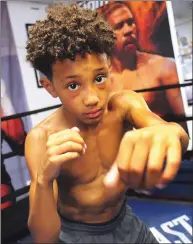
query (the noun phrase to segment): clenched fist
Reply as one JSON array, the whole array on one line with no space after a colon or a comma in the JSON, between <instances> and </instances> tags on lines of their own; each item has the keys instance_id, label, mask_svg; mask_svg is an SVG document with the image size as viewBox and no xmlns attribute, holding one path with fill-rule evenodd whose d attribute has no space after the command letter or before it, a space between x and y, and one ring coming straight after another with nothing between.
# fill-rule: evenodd
<instances>
[{"instance_id":1,"label":"clenched fist","mask_svg":"<svg viewBox=\"0 0 193 244\"><path fill-rule=\"evenodd\" d=\"M79 157L83 154L85 153L86 145L83 140L79 133L79 129L75 127L71 128L73 129L67 129L50 135L48 138L46 146L46 156L40 167L38 174L38 178L42 181L47 183L52 181L57 178L60 172L62 165L71 160L75 159Z\"/></svg>"},{"instance_id":2,"label":"clenched fist","mask_svg":"<svg viewBox=\"0 0 193 244\"><path fill-rule=\"evenodd\" d=\"M160 188L173 180L179 169L183 150L186 150L188 143L188 138L182 128L178 125L174 123L165 123L128 132L125 134L121 142L119 150L114 164L104 179L105 186L111 187L115 186L118 182L120 180L133 189L150 189L156 186Z\"/></svg>"}]
</instances>

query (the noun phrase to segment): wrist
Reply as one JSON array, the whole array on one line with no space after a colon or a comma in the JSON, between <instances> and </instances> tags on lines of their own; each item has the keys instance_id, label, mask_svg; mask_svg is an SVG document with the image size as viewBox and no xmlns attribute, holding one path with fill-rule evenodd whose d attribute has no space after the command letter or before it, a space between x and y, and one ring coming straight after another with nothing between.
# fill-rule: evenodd
<instances>
[{"instance_id":1,"label":"wrist","mask_svg":"<svg viewBox=\"0 0 193 244\"><path fill-rule=\"evenodd\" d=\"M48 180L43 176L38 176L37 179L37 185L43 188L48 188L53 187L53 181L52 180Z\"/></svg>"}]
</instances>

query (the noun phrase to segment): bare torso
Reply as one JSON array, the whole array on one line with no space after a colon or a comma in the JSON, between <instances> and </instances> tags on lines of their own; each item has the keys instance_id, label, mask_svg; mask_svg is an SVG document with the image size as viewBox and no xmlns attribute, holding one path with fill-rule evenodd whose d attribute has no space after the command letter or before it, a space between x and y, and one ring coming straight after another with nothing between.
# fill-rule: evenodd
<instances>
[{"instance_id":1,"label":"bare torso","mask_svg":"<svg viewBox=\"0 0 193 244\"><path fill-rule=\"evenodd\" d=\"M121 182L113 192L104 187L103 180L104 176L110 168L116 157L120 142L124 134L126 129L119 113L115 110L112 110L105 113L102 121L95 131L87 131L81 130L80 134L87 146L86 153L77 160L73 160L64 164L60 174L57 180L58 190L58 207L61 214L67 218L77 221L88 223L99 223L107 221L117 215L123 203L125 194L127 187ZM61 108L56 113L52 115L41 124L50 134L56 127L58 131L71 128L70 126L65 124L65 122L61 117Z\"/></svg>"},{"instance_id":2,"label":"bare torso","mask_svg":"<svg viewBox=\"0 0 193 244\"><path fill-rule=\"evenodd\" d=\"M137 66L137 69L133 71L126 69L121 72L112 71L112 90L117 91L125 89L130 89L136 91L136 90L149 89L149 88L162 86L161 81L161 73L163 70L163 59L156 55L138 52L140 62ZM164 89L159 91L152 91L140 92L140 94L145 100L151 110L155 113L162 117L168 114L172 114L173 112L169 104Z\"/></svg>"}]
</instances>

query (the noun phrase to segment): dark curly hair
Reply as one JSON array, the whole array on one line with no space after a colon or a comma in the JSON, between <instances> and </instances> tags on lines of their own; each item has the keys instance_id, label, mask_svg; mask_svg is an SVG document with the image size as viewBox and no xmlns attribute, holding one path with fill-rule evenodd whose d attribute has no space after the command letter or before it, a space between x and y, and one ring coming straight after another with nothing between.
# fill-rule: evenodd
<instances>
[{"instance_id":1,"label":"dark curly hair","mask_svg":"<svg viewBox=\"0 0 193 244\"><path fill-rule=\"evenodd\" d=\"M110 15L116 10L121 8L122 7L126 7L131 11L129 7L129 5L128 1L124 2L123 0L121 1L117 1L117 0L115 1L111 1L107 4L100 8L99 9L99 13L103 18L103 19L107 21L109 16Z\"/></svg>"},{"instance_id":2,"label":"dark curly hair","mask_svg":"<svg viewBox=\"0 0 193 244\"><path fill-rule=\"evenodd\" d=\"M42 21L38 21L29 29L29 37L26 48L27 50L27 61L29 61L35 69L39 70L51 80L52 80L52 65L57 61L61 61L65 59L69 59L74 60L77 54L83 56L87 53L95 53L99 54L106 53L109 57L116 38L113 31L104 19L99 16L98 12L93 10L80 8L77 4L73 3L69 4L59 3L55 3L47 7L47 18Z\"/></svg>"}]
</instances>

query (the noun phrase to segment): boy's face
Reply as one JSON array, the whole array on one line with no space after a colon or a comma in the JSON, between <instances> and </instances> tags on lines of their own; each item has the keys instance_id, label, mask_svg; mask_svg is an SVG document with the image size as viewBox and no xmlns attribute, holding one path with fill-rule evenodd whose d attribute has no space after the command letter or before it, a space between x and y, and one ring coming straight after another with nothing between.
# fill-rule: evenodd
<instances>
[{"instance_id":1,"label":"boy's face","mask_svg":"<svg viewBox=\"0 0 193 244\"><path fill-rule=\"evenodd\" d=\"M82 58L77 55L75 61L67 59L61 62L58 62L53 65L53 81L52 85L55 93L55 96L59 97L62 103L65 110L69 113L76 119L86 124L93 124L99 122L102 117L104 111L106 107L109 94L110 77L109 76L109 61L106 55L87 54Z\"/></svg>"}]
</instances>

